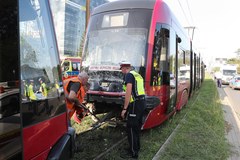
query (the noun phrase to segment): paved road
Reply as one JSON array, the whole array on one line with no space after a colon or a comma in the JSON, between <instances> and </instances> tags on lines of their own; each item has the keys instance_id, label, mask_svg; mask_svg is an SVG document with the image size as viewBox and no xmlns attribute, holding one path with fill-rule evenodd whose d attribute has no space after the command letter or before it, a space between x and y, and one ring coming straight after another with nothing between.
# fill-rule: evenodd
<instances>
[{"instance_id":1,"label":"paved road","mask_svg":"<svg viewBox=\"0 0 240 160\"><path fill-rule=\"evenodd\" d=\"M225 92L231 105L237 114L239 119L240 119L240 90L234 90L227 85L225 85L224 84L223 89Z\"/></svg>"},{"instance_id":2,"label":"paved road","mask_svg":"<svg viewBox=\"0 0 240 160\"><path fill-rule=\"evenodd\" d=\"M224 112L224 116L226 123L226 137L231 145L232 145L231 152L232 150L232 153L228 160L240 160L240 118L239 113L240 113L239 109L240 105L236 105L240 103L240 91L236 90L232 90L227 86L223 86L222 88L218 88L219 95L221 100L222 106Z\"/></svg>"}]
</instances>

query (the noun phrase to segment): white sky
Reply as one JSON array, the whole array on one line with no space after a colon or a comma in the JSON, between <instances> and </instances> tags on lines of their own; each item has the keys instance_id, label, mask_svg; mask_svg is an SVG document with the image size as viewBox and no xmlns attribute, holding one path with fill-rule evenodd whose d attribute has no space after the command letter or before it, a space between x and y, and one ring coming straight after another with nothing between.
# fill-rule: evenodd
<instances>
[{"instance_id":1,"label":"white sky","mask_svg":"<svg viewBox=\"0 0 240 160\"><path fill-rule=\"evenodd\" d=\"M237 53L233 53L240 47L240 21L238 17L240 16L240 0L164 0L169 6L179 20L183 27L192 26L196 27L193 40L196 42L199 49L207 64L212 59L217 58L215 57L226 58L235 57Z\"/></svg>"},{"instance_id":2,"label":"white sky","mask_svg":"<svg viewBox=\"0 0 240 160\"><path fill-rule=\"evenodd\" d=\"M240 19L238 18L240 15L240 0L164 0L169 6L172 10L177 18L179 20L183 27L187 27L192 26L196 27L193 39L196 46L200 51L201 54L204 59L205 63L211 63L212 60L216 58L228 58L235 57L236 55L235 51L240 48Z\"/></svg>"}]
</instances>

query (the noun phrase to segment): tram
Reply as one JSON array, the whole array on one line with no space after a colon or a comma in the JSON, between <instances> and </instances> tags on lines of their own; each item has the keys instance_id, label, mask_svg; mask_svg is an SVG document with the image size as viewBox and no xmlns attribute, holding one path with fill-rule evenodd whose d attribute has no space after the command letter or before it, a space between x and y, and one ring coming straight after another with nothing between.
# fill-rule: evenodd
<instances>
[{"instance_id":1,"label":"tram","mask_svg":"<svg viewBox=\"0 0 240 160\"><path fill-rule=\"evenodd\" d=\"M0 2L0 59L0 159L22 159L26 160L31 159L41 160L46 159L70 159L74 153L75 130L68 125L68 121L64 95L62 84L62 77L56 39L53 24L51 12L48 0L9 0ZM43 85L47 92L43 96Z\"/></svg>"},{"instance_id":2,"label":"tram","mask_svg":"<svg viewBox=\"0 0 240 160\"><path fill-rule=\"evenodd\" d=\"M63 76L63 80L68 79L73 77L77 77L78 73L79 74L81 62L81 58L79 57L66 57L62 59L61 62L61 67Z\"/></svg>"},{"instance_id":3,"label":"tram","mask_svg":"<svg viewBox=\"0 0 240 160\"><path fill-rule=\"evenodd\" d=\"M119 63L123 61L131 62L134 69L141 74L144 79L147 106L144 117L142 129L148 129L159 125L187 104L188 100L200 86L204 78L204 64L201 59L200 54L193 50L192 42L167 5L161 0L119 0L102 5L94 9L91 15L87 31L82 58L82 70L88 72L91 85L87 95L87 101L93 103L96 109L96 113L105 111L108 112L114 111L116 118L121 112L124 100L124 92L122 88L123 76L119 68ZM188 68L189 71L183 72L182 67Z\"/></svg>"}]
</instances>

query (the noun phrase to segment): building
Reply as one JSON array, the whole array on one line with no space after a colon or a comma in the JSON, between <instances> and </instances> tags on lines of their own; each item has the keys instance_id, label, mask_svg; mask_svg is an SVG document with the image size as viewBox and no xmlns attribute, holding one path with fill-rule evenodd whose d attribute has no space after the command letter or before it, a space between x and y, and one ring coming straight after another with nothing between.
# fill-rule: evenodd
<instances>
[{"instance_id":1,"label":"building","mask_svg":"<svg viewBox=\"0 0 240 160\"><path fill-rule=\"evenodd\" d=\"M51 0L50 3L52 9L55 28L57 38L60 57L73 57L80 56L83 44L84 34L85 34L86 18L86 0ZM93 8L97 6L108 2L108 0L90 0L90 11L94 9Z\"/></svg>"},{"instance_id":2,"label":"building","mask_svg":"<svg viewBox=\"0 0 240 160\"><path fill-rule=\"evenodd\" d=\"M220 67L225 64L226 64L226 63L228 59L226 58L215 58L215 67Z\"/></svg>"}]
</instances>

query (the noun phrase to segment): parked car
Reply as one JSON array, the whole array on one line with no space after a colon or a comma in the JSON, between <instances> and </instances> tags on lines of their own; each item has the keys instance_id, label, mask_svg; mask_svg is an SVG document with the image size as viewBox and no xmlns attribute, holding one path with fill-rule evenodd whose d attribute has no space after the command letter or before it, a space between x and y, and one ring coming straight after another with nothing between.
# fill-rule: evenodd
<instances>
[{"instance_id":1,"label":"parked car","mask_svg":"<svg viewBox=\"0 0 240 160\"><path fill-rule=\"evenodd\" d=\"M229 85L232 89L240 89L240 75L236 75L230 80Z\"/></svg>"}]
</instances>

